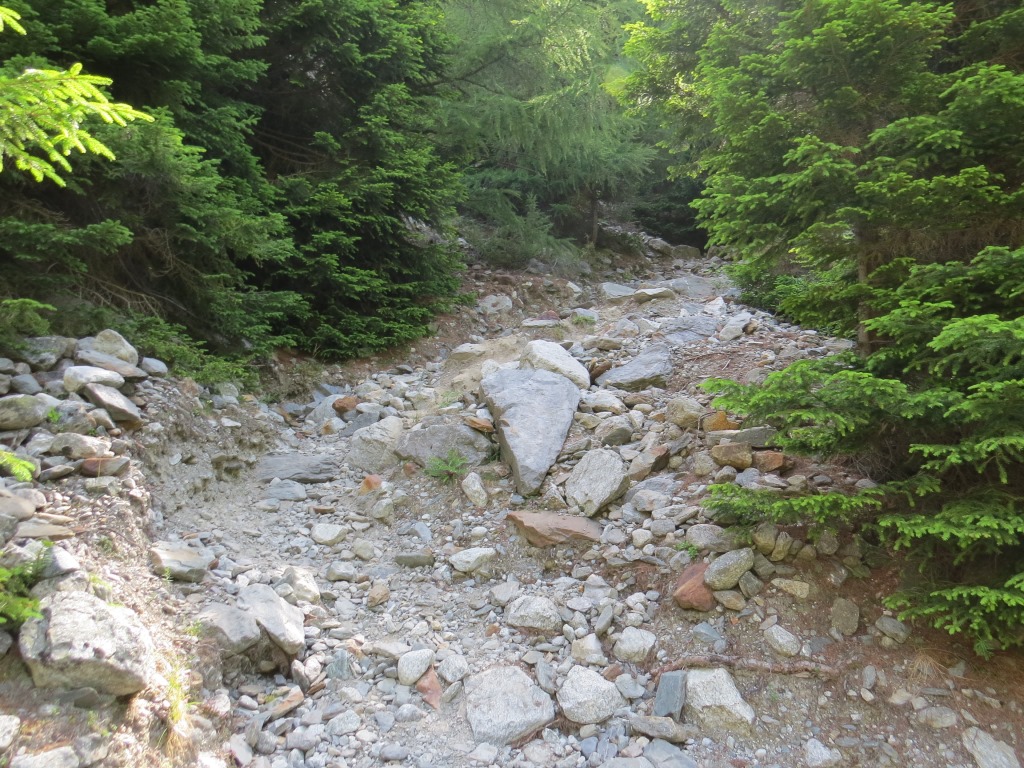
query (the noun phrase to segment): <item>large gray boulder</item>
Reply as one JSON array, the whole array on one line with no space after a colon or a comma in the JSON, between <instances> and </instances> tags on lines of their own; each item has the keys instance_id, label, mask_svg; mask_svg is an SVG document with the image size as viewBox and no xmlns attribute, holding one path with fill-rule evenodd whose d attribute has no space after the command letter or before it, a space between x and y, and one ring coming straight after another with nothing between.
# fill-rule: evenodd
<instances>
[{"instance_id":1,"label":"large gray boulder","mask_svg":"<svg viewBox=\"0 0 1024 768\"><path fill-rule=\"evenodd\" d=\"M481 384L481 392L495 418L497 433L503 456L511 465L518 492L527 495L537 492L561 450L581 397L579 388L564 376L543 370L506 370L498 371L484 378Z\"/></svg>"},{"instance_id":2,"label":"large gray boulder","mask_svg":"<svg viewBox=\"0 0 1024 768\"><path fill-rule=\"evenodd\" d=\"M0 398L0 431L24 429L34 427L43 422L46 418L49 408L43 401L31 395L16 394Z\"/></svg>"},{"instance_id":3,"label":"large gray boulder","mask_svg":"<svg viewBox=\"0 0 1024 768\"><path fill-rule=\"evenodd\" d=\"M566 498L569 503L578 506L584 515L591 517L624 493L629 484L627 467L616 452L608 449L598 449L587 452L574 468L566 483Z\"/></svg>"},{"instance_id":4,"label":"large gray boulder","mask_svg":"<svg viewBox=\"0 0 1024 768\"><path fill-rule=\"evenodd\" d=\"M81 390L85 398L97 406L106 410L114 421L132 428L136 428L142 426L142 417L138 407L122 393L111 387L100 384L85 384Z\"/></svg>"},{"instance_id":5,"label":"large gray boulder","mask_svg":"<svg viewBox=\"0 0 1024 768\"><path fill-rule=\"evenodd\" d=\"M238 607L246 611L267 634L274 643L289 655L295 655L304 647L305 641L303 625L304 617L302 610L290 604L280 597L270 586L263 584L252 584L241 589L238 595Z\"/></svg>"},{"instance_id":6,"label":"large gray boulder","mask_svg":"<svg viewBox=\"0 0 1024 768\"><path fill-rule=\"evenodd\" d=\"M716 334L719 322L718 318L708 315L698 314L669 320L662 325L661 330L666 340L673 345L679 347L705 340Z\"/></svg>"},{"instance_id":7,"label":"large gray boulder","mask_svg":"<svg viewBox=\"0 0 1024 768\"><path fill-rule=\"evenodd\" d=\"M393 465L398 461L394 451L403 431L403 419L393 416L389 416L376 423L357 430L353 435L347 460L349 464L368 472L378 472Z\"/></svg>"},{"instance_id":8,"label":"large gray boulder","mask_svg":"<svg viewBox=\"0 0 1024 768\"><path fill-rule=\"evenodd\" d=\"M77 351L89 350L117 358L134 366L138 364L140 356L137 350L119 333L111 329L106 329L97 333L95 337L83 338L77 342Z\"/></svg>"},{"instance_id":9,"label":"large gray boulder","mask_svg":"<svg viewBox=\"0 0 1024 768\"><path fill-rule=\"evenodd\" d=\"M154 673L153 643L149 632L133 612L123 606L113 606L86 592L57 592L44 598L40 604L40 617L30 619L23 625L19 637L19 648L37 686L75 688L90 687L104 693L126 695L137 693L151 683Z\"/></svg>"},{"instance_id":10,"label":"large gray boulder","mask_svg":"<svg viewBox=\"0 0 1024 768\"><path fill-rule=\"evenodd\" d=\"M664 388L672 371L670 351L666 345L658 344L649 347L640 355L624 365L610 370L600 376L597 382L600 386L620 389L628 391L637 391L652 387Z\"/></svg>"},{"instance_id":11,"label":"large gray boulder","mask_svg":"<svg viewBox=\"0 0 1024 768\"><path fill-rule=\"evenodd\" d=\"M443 459L453 451L465 458L468 466L476 466L485 462L489 456L492 445L491 441L483 434L462 423L435 423L404 432L399 439L395 449L396 455L401 459L413 461L421 466L426 467L433 458Z\"/></svg>"},{"instance_id":12,"label":"large gray boulder","mask_svg":"<svg viewBox=\"0 0 1024 768\"><path fill-rule=\"evenodd\" d=\"M502 745L517 742L539 730L554 719L554 705L550 697L520 669L515 667L497 667L474 676L467 681L467 716L476 742Z\"/></svg>"},{"instance_id":13,"label":"large gray boulder","mask_svg":"<svg viewBox=\"0 0 1024 768\"><path fill-rule=\"evenodd\" d=\"M53 368L61 358L69 357L73 354L77 340L69 337L54 336L24 338L22 346L15 350L7 350L13 358L26 362L36 371L47 371Z\"/></svg>"},{"instance_id":14,"label":"large gray boulder","mask_svg":"<svg viewBox=\"0 0 1024 768\"><path fill-rule=\"evenodd\" d=\"M249 612L226 604L212 603L205 608L195 617L204 634L214 642L224 658L240 654L256 644L261 636L260 627Z\"/></svg>"},{"instance_id":15,"label":"large gray boulder","mask_svg":"<svg viewBox=\"0 0 1024 768\"><path fill-rule=\"evenodd\" d=\"M71 394L77 392L87 384L100 384L115 388L119 388L124 385L125 381L124 377L115 371L100 367L89 365L80 365L67 368L63 376L64 389Z\"/></svg>"}]
</instances>

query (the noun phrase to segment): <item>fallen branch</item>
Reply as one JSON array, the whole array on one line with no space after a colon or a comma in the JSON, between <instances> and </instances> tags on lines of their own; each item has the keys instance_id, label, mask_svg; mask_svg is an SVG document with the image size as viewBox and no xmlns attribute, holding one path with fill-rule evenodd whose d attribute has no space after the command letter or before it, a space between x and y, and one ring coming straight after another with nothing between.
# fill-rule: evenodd
<instances>
[{"instance_id":1,"label":"fallen branch","mask_svg":"<svg viewBox=\"0 0 1024 768\"><path fill-rule=\"evenodd\" d=\"M665 672L691 668L703 668L724 666L737 669L758 671L776 674L809 674L827 678L838 678L846 665L836 667L807 660L797 660L789 662L775 662L717 654L687 656L664 666L655 673L655 681Z\"/></svg>"}]
</instances>

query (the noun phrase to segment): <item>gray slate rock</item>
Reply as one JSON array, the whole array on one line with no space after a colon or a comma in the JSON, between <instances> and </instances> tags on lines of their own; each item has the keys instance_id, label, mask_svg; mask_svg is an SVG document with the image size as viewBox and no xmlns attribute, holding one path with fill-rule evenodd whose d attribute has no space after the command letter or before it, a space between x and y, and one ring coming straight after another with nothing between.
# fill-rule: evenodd
<instances>
[{"instance_id":1,"label":"gray slate rock","mask_svg":"<svg viewBox=\"0 0 1024 768\"><path fill-rule=\"evenodd\" d=\"M789 657L795 656L800 652L801 646L801 642L797 636L780 626L776 624L766 630L764 634L767 644L775 651L781 655Z\"/></svg>"},{"instance_id":2,"label":"gray slate rock","mask_svg":"<svg viewBox=\"0 0 1024 768\"><path fill-rule=\"evenodd\" d=\"M724 553L710 564L704 576L705 584L713 590L730 590L738 584L741 576L752 568L754 564L754 558L753 549L745 548Z\"/></svg>"},{"instance_id":3,"label":"gray slate rock","mask_svg":"<svg viewBox=\"0 0 1024 768\"><path fill-rule=\"evenodd\" d=\"M148 378L148 374L144 370L117 357L92 350L83 350L76 352L74 360L78 365L103 369L127 379L135 380Z\"/></svg>"},{"instance_id":4,"label":"gray slate rock","mask_svg":"<svg viewBox=\"0 0 1024 768\"><path fill-rule=\"evenodd\" d=\"M634 289L623 285L611 282L604 282L599 285L598 292L601 298L608 303L613 304L622 303L634 295Z\"/></svg>"},{"instance_id":5,"label":"gray slate rock","mask_svg":"<svg viewBox=\"0 0 1024 768\"><path fill-rule=\"evenodd\" d=\"M902 622L892 617L886 616L881 616L875 623L876 628L885 635L898 643L903 643L910 637L910 630L908 626Z\"/></svg>"},{"instance_id":6,"label":"gray slate rock","mask_svg":"<svg viewBox=\"0 0 1024 768\"><path fill-rule=\"evenodd\" d=\"M173 580L198 583L202 581L216 557L211 550L197 549L180 542L154 542L150 549L149 554L152 572L161 577L168 577Z\"/></svg>"},{"instance_id":7,"label":"gray slate rock","mask_svg":"<svg viewBox=\"0 0 1024 768\"><path fill-rule=\"evenodd\" d=\"M1021 768L1021 764L1017 758L1012 747L1005 743L996 739L987 732L976 727L970 727L963 732L962 737L963 745L972 756L977 764L978 768Z\"/></svg>"},{"instance_id":8,"label":"gray slate rock","mask_svg":"<svg viewBox=\"0 0 1024 768\"><path fill-rule=\"evenodd\" d=\"M589 450L574 468L566 483L566 499L571 504L577 505L585 516L591 517L624 493L630 484L626 465L615 451L607 449Z\"/></svg>"},{"instance_id":9,"label":"gray slate rock","mask_svg":"<svg viewBox=\"0 0 1024 768\"><path fill-rule=\"evenodd\" d=\"M23 340L23 346L11 352L13 358L28 363L35 371L47 371L53 368L61 358L70 357L74 352L78 340L68 337L56 336L29 337Z\"/></svg>"},{"instance_id":10,"label":"gray slate rock","mask_svg":"<svg viewBox=\"0 0 1024 768\"><path fill-rule=\"evenodd\" d=\"M97 406L104 409L115 422L124 424L130 428L135 428L142 425L142 416L137 406L120 392L114 388L99 384L86 384L81 390L84 397Z\"/></svg>"},{"instance_id":11,"label":"gray slate rock","mask_svg":"<svg viewBox=\"0 0 1024 768\"><path fill-rule=\"evenodd\" d=\"M292 480L303 483L319 483L328 482L336 478L339 472L337 459L329 455L312 455L285 454L281 455L270 455L263 457L256 470L257 478L260 482L270 482L274 477L284 480Z\"/></svg>"},{"instance_id":12,"label":"gray slate rock","mask_svg":"<svg viewBox=\"0 0 1024 768\"><path fill-rule=\"evenodd\" d=\"M537 492L561 450L580 399L580 389L563 376L548 371L526 370L501 370L484 378L481 384L481 392L494 417L503 458L511 465L518 493L528 495Z\"/></svg>"},{"instance_id":13,"label":"gray slate rock","mask_svg":"<svg viewBox=\"0 0 1024 768\"><path fill-rule=\"evenodd\" d=\"M699 314L670 320L663 324L661 330L666 341L675 346L680 347L708 339L717 332L718 319L708 315Z\"/></svg>"},{"instance_id":14,"label":"gray slate rock","mask_svg":"<svg viewBox=\"0 0 1024 768\"><path fill-rule=\"evenodd\" d=\"M501 745L516 742L540 729L552 721L555 715L554 705L550 697L536 685L530 679L521 669L514 667L496 667L474 676L467 681L467 716L476 742Z\"/></svg>"},{"instance_id":15,"label":"gray slate rock","mask_svg":"<svg viewBox=\"0 0 1024 768\"><path fill-rule=\"evenodd\" d=\"M731 531L712 524L695 524L688 529L685 535L685 541L700 550L705 550L713 552L727 552L733 549L737 541L737 535Z\"/></svg>"},{"instance_id":16,"label":"gray slate rock","mask_svg":"<svg viewBox=\"0 0 1024 768\"><path fill-rule=\"evenodd\" d=\"M837 750L828 747L817 739L813 738L807 741L804 746L804 755L808 768L829 768L838 765L842 762L842 754Z\"/></svg>"},{"instance_id":17,"label":"gray slate rock","mask_svg":"<svg viewBox=\"0 0 1024 768\"><path fill-rule=\"evenodd\" d=\"M453 450L467 460L468 466L478 466L486 461L492 448L492 443L485 435L461 423L447 423L445 424L434 424L402 433L394 451L400 459L413 461L423 467L427 467L432 458L445 459Z\"/></svg>"},{"instance_id":18,"label":"gray slate rock","mask_svg":"<svg viewBox=\"0 0 1024 768\"><path fill-rule=\"evenodd\" d=\"M571 668L557 694L557 700L564 716L573 722L581 724L595 724L608 719L619 708L625 706L626 702L612 681L607 680L594 670L578 665Z\"/></svg>"},{"instance_id":19,"label":"gray slate rock","mask_svg":"<svg viewBox=\"0 0 1024 768\"><path fill-rule=\"evenodd\" d=\"M650 345L643 353L624 365L610 370L600 376L597 382L600 386L620 389L628 391L637 391L652 387L665 387L672 370L670 351L667 345Z\"/></svg>"},{"instance_id":20,"label":"gray slate rock","mask_svg":"<svg viewBox=\"0 0 1024 768\"><path fill-rule=\"evenodd\" d=\"M43 400L31 395L17 394L0 398L0 431L24 429L35 427L44 421L50 409Z\"/></svg>"},{"instance_id":21,"label":"gray slate rock","mask_svg":"<svg viewBox=\"0 0 1024 768\"><path fill-rule=\"evenodd\" d=\"M81 459L104 456L110 447L108 442L100 438L68 432L56 435L51 443L47 453L54 455L61 455L70 459Z\"/></svg>"},{"instance_id":22,"label":"gray slate rock","mask_svg":"<svg viewBox=\"0 0 1024 768\"><path fill-rule=\"evenodd\" d=\"M305 646L305 639L303 627L304 616L301 610L282 599L270 586L263 584L251 584L241 589L238 596L238 607L247 611L263 629L274 643L289 655L294 655Z\"/></svg>"},{"instance_id":23,"label":"gray slate rock","mask_svg":"<svg viewBox=\"0 0 1024 768\"><path fill-rule=\"evenodd\" d=\"M682 670L674 670L661 675L656 692L652 711L655 716L667 716L675 719L679 718L686 700L686 672Z\"/></svg>"},{"instance_id":24,"label":"gray slate rock","mask_svg":"<svg viewBox=\"0 0 1024 768\"><path fill-rule=\"evenodd\" d=\"M37 686L74 688L91 687L103 693L126 695L137 693L148 685L154 674L153 645L149 632L134 613L125 607L112 606L86 592L58 592L44 598L40 604L41 617L29 619L23 626L19 638L19 648Z\"/></svg>"}]
</instances>

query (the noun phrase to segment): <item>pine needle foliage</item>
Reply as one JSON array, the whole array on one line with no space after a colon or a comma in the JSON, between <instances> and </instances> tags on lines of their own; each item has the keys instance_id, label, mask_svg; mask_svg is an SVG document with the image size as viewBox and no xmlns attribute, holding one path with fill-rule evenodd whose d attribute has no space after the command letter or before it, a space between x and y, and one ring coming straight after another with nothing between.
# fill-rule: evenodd
<instances>
[{"instance_id":1,"label":"pine needle foliage","mask_svg":"<svg viewBox=\"0 0 1024 768\"><path fill-rule=\"evenodd\" d=\"M879 486L848 494L832 493L796 498L717 488L713 502L752 519L870 524L916 568L891 604L951 633L968 633L980 654L1024 643L1024 284L1024 144L1018 127L1024 114L1024 60L1019 3L1000 0L977 7L918 0L835 0L705 3L647 0L651 21L634 29L631 48L645 66L631 81L631 99L659 111L674 131L681 172L705 176L705 195L697 204L711 238L740 256L734 273L751 297L796 320L857 338L857 353L794 364L754 387L713 380L707 387L722 394L718 404L780 428L778 444L793 453L851 461L869 470Z\"/></svg>"}]
</instances>

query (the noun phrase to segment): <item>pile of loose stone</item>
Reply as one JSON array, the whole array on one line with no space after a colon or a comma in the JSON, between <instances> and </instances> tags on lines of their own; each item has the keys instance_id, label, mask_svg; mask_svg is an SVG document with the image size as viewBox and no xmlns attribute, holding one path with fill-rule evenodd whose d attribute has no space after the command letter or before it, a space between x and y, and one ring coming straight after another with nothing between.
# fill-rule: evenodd
<instances>
[{"instance_id":1,"label":"pile of loose stone","mask_svg":"<svg viewBox=\"0 0 1024 768\"><path fill-rule=\"evenodd\" d=\"M966 664L925 683L913 676L906 627L859 591L844 596L852 576L869 573L871 550L850 533L766 525L748 529L701 505L711 483L734 483L790 495L853 489L870 482L823 465L799 464L772 446L773 430L741 423L710 407L695 378L709 375L703 359L750 383L798 358L836 353L845 344L779 322L724 299L715 279L680 261L668 266L669 274L635 285L601 284L585 307L585 291L568 283L551 287L573 300L564 311L516 320L517 329L495 338L478 337L429 363L391 369L352 385L323 385L315 401L271 406L243 401L228 387L208 397L203 412L194 393L159 380L135 385L137 423L115 415L89 393L64 397L56 376L33 376L51 394L21 393L48 406L17 447L48 471L67 475L45 491L11 484L23 518L75 481L88 459L113 459L138 449L156 505L147 508L158 539L147 549L152 574L172 581L168 597L196 642L194 739L202 765L220 760L257 768L326 768L391 763L425 766L513 765L614 767L893 765L1018 766L1020 702L963 684ZM73 613L114 629L126 644L100 656L132 659L139 688L103 688L98 679L54 677L86 665L53 663L55 649L96 632L88 625L62 630L64 596L45 604L44 619L28 623L18 638L37 684L132 694L153 681L152 651L124 615L84 588ZM51 407L92 416L103 450L93 457L71 456L45 421ZM508 324L523 302L515 289L480 301L482 325ZM130 486L108 486L103 493L123 497L137 490L137 458L109 476ZM15 757L14 768L51 753ZM80 767L94 764L66 746ZM27 540L14 531L9 552Z\"/></svg>"}]
</instances>

